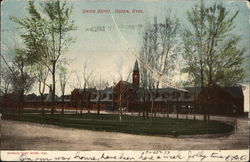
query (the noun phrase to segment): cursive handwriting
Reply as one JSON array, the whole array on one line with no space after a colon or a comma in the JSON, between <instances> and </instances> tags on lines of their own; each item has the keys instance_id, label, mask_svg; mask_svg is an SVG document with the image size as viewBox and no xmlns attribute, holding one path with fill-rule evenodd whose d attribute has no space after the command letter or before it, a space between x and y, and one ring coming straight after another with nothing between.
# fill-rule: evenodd
<instances>
[{"instance_id":1,"label":"cursive handwriting","mask_svg":"<svg viewBox=\"0 0 250 162\"><path fill-rule=\"evenodd\" d=\"M199 159L199 161L202 161L208 157L204 152L205 151L200 151L196 153L194 153L191 151L189 151L188 154L187 161L189 161L191 159Z\"/></svg>"},{"instance_id":2,"label":"cursive handwriting","mask_svg":"<svg viewBox=\"0 0 250 162\"><path fill-rule=\"evenodd\" d=\"M247 155L241 155L241 156L236 154L232 155L223 155L222 156L221 151L217 151L219 152L213 152L210 156L211 158L224 159L226 161L245 161L249 160L247 159Z\"/></svg>"},{"instance_id":3,"label":"cursive handwriting","mask_svg":"<svg viewBox=\"0 0 250 162\"><path fill-rule=\"evenodd\" d=\"M29 157L26 155L22 154L21 156L20 154L19 160L22 161L52 161L53 159L46 157L39 157L33 158Z\"/></svg>"},{"instance_id":4,"label":"cursive handwriting","mask_svg":"<svg viewBox=\"0 0 250 162\"><path fill-rule=\"evenodd\" d=\"M166 160L181 160L185 158L182 156L180 151L175 152L167 151L155 150L157 151L146 151L142 152L138 159L141 160L149 161L152 160L150 161L159 160L163 160L161 159Z\"/></svg>"},{"instance_id":5,"label":"cursive handwriting","mask_svg":"<svg viewBox=\"0 0 250 162\"><path fill-rule=\"evenodd\" d=\"M111 160L109 159L114 160L135 160L135 158L134 157L124 156L124 153L122 153L119 155L118 156L114 155L108 155L104 153L103 153L100 159L103 160L103 159L106 160Z\"/></svg>"},{"instance_id":6,"label":"cursive handwriting","mask_svg":"<svg viewBox=\"0 0 250 162\"><path fill-rule=\"evenodd\" d=\"M249 161L249 156L247 151L243 149L243 152L221 150L217 150L213 151L211 150L183 151L159 150L155 150L151 151L147 150L148 151L88 151L84 151L70 152L66 154L63 152L58 151L55 155L48 152L39 153L29 152L19 151L21 152L6 152L7 157L9 156L13 157L14 156L18 157L18 161L155 161L159 160L164 161L207 161L207 160L212 161Z\"/></svg>"},{"instance_id":7,"label":"cursive handwriting","mask_svg":"<svg viewBox=\"0 0 250 162\"><path fill-rule=\"evenodd\" d=\"M77 152L74 157L75 160L79 160L90 161L95 161L100 159L94 156L86 156L80 155L80 152Z\"/></svg>"}]
</instances>

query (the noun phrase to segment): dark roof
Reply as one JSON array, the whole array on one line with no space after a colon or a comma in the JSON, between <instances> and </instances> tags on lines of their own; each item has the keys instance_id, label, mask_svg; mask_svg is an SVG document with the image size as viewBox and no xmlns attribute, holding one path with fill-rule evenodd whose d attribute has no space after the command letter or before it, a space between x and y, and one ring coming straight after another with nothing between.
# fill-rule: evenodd
<instances>
[{"instance_id":1,"label":"dark roof","mask_svg":"<svg viewBox=\"0 0 250 162\"><path fill-rule=\"evenodd\" d=\"M223 87L225 88L221 87L221 88L232 95L233 97L237 97L242 98L243 96L243 92L241 87L239 86L237 87ZM195 93L193 92L200 93L201 89L201 87L184 87L184 89L186 89L191 93Z\"/></svg>"},{"instance_id":2,"label":"dark roof","mask_svg":"<svg viewBox=\"0 0 250 162\"><path fill-rule=\"evenodd\" d=\"M79 92L90 91L96 91L96 88L89 88L83 89L85 88L81 89L75 89L78 90Z\"/></svg>"},{"instance_id":3,"label":"dark roof","mask_svg":"<svg viewBox=\"0 0 250 162\"><path fill-rule=\"evenodd\" d=\"M5 96L10 99L14 101L19 101L19 95L16 93L8 93L10 94L6 94Z\"/></svg>"},{"instance_id":4,"label":"dark roof","mask_svg":"<svg viewBox=\"0 0 250 162\"><path fill-rule=\"evenodd\" d=\"M185 89L189 91L189 93L200 93L201 89L201 87L182 87Z\"/></svg>"},{"instance_id":5,"label":"dark roof","mask_svg":"<svg viewBox=\"0 0 250 162\"><path fill-rule=\"evenodd\" d=\"M25 96L25 100L28 101L36 101L40 99L41 98L34 93L30 94L29 94Z\"/></svg>"},{"instance_id":6,"label":"dark roof","mask_svg":"<svg viewBox=\"0 0 250 162\"><path fill-rule=\"evenodd\" d=\"M44 102L52 102L52 93L51 92L45 97ZM54 97L55 101L58 100L59 97L55 94L55 99Z\"/></svg>"},{"instance_id":7,"label":"dark roof","mask_svg":"<svg viewBox=\"0 0 250 162\"><path fill-rule=\"evenodd\" d=\"M109 91L112 92L113 88L111 87L107 87L102 91L109 92Z\"/></svg>"},{"instance_id":8,"label":"dark roof","mask_svg":"<svg viewBox=\"0 0 250 162\"><path fill-rule=\"evenodd\" d=\"M64 94L66 95L61 95L61 96L57 98L62 98L64 96L64 98L68 98L71 97L71 94Z\"/></svg>"},{"instance_id":9,"label":"dark roof","mask_svg":"<svg viewBox=\"0 0 250 162\"><path fill-rule=\"evenodd\" d=\"M244 97L243 94L242 88L240 87L227 87L223 89L228 92L234 97L240 98Z\"/></svg>"},{"instance_id":10,"label":"dark roof","mask_svg":"<svg viewBox=\"0 0 250 162\"><path fill-rule=\"evenodd\" d=\"M161 92L165 92L174 91L178 91L176 89L172 88L159 88L158 91Z\"/></svg>"}]
</instances>

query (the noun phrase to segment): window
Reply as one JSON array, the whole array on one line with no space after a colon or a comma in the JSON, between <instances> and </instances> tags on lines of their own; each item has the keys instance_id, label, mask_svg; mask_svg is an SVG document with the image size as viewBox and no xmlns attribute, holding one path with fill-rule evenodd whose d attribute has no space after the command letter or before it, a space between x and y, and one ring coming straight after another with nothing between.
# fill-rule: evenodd
<instances>
[{"instance_id":1,"label":"window","mask_svg":"<svg viewBox=\"0 0 250 162\"><path fill-rule=\"evenodd\" d=\"M191 96L191 94L187 92L185 92L184 97L185 99L189 99Z\"/></svg>"},{"instance_id":2,"label":"window","mask_svg":"<svg viewBox=\"0 0 250 162\"><path fill-rule=\"evenodd\" d=\"M180 92L176 91L172 93L172 98L175 99L179 98L181 96Z\"/></svg>"},{"instance_id":3,"label":"window","mask_svg":"<svg viewBox=\"0 0 250 162\"><path fill-rule=\"evenodd\" d=\"M109 94L109 99L111 100L113 96L111 95L113 94Z\"/></svg>"},{"instance_id":4,"label":"window","mask_svg":"<svg viewBox=\"0 0 250 162\"><path fill-rule=\"evenodd\" d=\"M95 99L97 96L94 92L91 96L91 99Z\"/></svg>"},{"instance_id":5,"label":"window","mask_svg":"<svg viewBox=\"0 0 250 162\"><path fill-rule=\"evenodd\" d=\"M105 97L107 96L105 92L102 96L102 99L107 98Z\"/></svg>"}]
</instances>

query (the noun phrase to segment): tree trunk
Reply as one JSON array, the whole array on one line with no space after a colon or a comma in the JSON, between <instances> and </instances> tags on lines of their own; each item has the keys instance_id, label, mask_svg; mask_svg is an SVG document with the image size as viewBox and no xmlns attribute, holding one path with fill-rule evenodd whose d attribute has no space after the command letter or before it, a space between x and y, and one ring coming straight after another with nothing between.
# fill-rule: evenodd
<instances>
[{"instance_id":1,"label":"tree trunk","mask_svg":"<svg viewBox=\"0 0 250 162\"><path fill-rule=\"evenodd\" d=\"M82 118L83 112L82 114L83 109L83 105L81 105L80 109L81 107L80 111L80 115Z\"/></svg>"},{"instance_id":2,"label":"tree trunk","mask_svg":"<svg viewBox=\"0 0 250 162\"><path fill-rule=\"evenodd\" d=\"M19 102L20 100L19 113L21 119L23 117L24 105L24 90L21 90L20 95L19 99L20 98Z\"/></svg>"},{"instance_id":3,"label":"tree trunk","mask_svg":"<svg viewBox=\"0 0 250 162\"><path fill-rule=\"evenodd\" d=\"M62 96L62 103L61 101L62 107L62 112L60 113L64 114L64 93Z\"/></svg>"},{"instance_id":4,"label":"tree trunk","mask_svg":"<svg viewBox=\"0 0 250 162\"><path fill-rule=\"evenodd\" d=\"M88 113L90 113L90 106L88 104Z\"/></svg>"},{"instance_id":5,"label":"tree trunk","mask_svg":"<svg viewBox=\"0 0 250 162\"><path fill-rule=\"evenodd\" d=\"M143 100L143 116L145 120L146 118L146 100L145 91L144 89Z\"/></svg>"},{"instance_id":6,"label":"tree trunk","mask_svg":"<svg viewBox=\"0 0 250 162\"><path fill-rule=\"evenodd\" d=\"M81 106L79 102L79 99L78 102L76 104L76 115L77 113L77 107L79 106L80 107Z\"/></svg>"},{"instance_id":7,"label":"tree trunk","mask_svg":"<svg viewBox=\"0 0 250 162\"><path fill-rule=\"evenodd\" d=\"M100 115L100 95L98 99L97 110L97 115Z\"/></svg>"},{"instance_id":8,"label":"tree trunk","mask_svg":"<svg viewBox=\"0 0 250 162\"><path fill-rule=\"evenodd\" d=\"M56 63L57 62L53 61L52 66L52 93L51 108L51 114L53 115L55 111L55 77L56 67Z\"/></svg>"},{"instance_id":9,"label":"tree trunk","mask_svg":"<svg viewBox=\"0 0 250 162\"><path fill-rule=\"evenodd\" d=\"M169 118L169 109L167 104L166 106L166 110L167 118Z\"/></svg>"},{"instance_id":10,"label":"tree trunk","mask_svg":"<svg viewBox=\"0 0 250 162\"><path fill-rule=\"evenodd\" d=\"M44 110L44 101L43 94L39 94L41 95L41 101L42 111L42 115L43 117L45 113Z\"/></svg>"},{"instance_id":11,"label":"tree trunk","mask_svg":"<svg viewBox=\"0 0 250 162\"><path fill-rule=\"evenodd\" d=\"M166 105L167 107L167 118L169 118L170 111L168 102Z\"/></svg>"},{"instance_id":12,"label":"tree trunk","mask_svg":"<svg viewBox=\"0 0 250 162\"><path fill-rule=\"evenodd\" d=\"M177 118L178 120L178 105L177 103L176 108Z\"/></svg>"},{"instance_id":13,"label":"tree trunk","mask_svg":"<svg viewBox=\"0 0 250 162\"><path fill-rule=\"evenodd\" d=\"M150 122L150 126L152 126L152 122L153 114L154 100L152 94L151 97L151 113Z\"/></svg>"},{"instance_id":14,"label":"tree trunk","mask_svg":"<svg viewBox=\"0 0 250 162\"><path fill-rule=\"evenodd\" d=\"M88 110L88 113L90 113L90 94L88 94L86 102L86 106Z\"/></svg>"},{"instance_id":15,"label":"tree trunk","mask_svg":"<svg viewBox=\"0 0 250 162\"><path fill-rule=\"evenodd\" d=\"M122 97L120 93L119 104L120 115L119 117L120 123L122 119Z\"/></svg>"},{"instance_id":16,"label":"tree trunk","mask_svg":"<svg viewBox=\"0 0 250 162\"><path fill-rule=\"evenodd\" d=\"M186 119L188 119L189 109L188 107L186 114Z\"/></svg>"},{"instance_id":17,"label":"tree trunk","mask_svg":"<svg viewBox=\"0 0 250 162\"><path fill-rule=\"evenodd\" d=\"M195 117L196 109L196 95L194 90L193 96L194 94L193 103L193 120L196 120L196 115ZM196 88L196 83L195 86Z\"/></svg>"},{"instance_id":18,"label":"tree trunk","mask_svg":"<svg viewBox=\"0 0 250 162\"><path fill-rule=\"evenodd\" d=\"M143 116L144 120L146 117L145 106L145 102L144 100L142 106L143 106L142 110L143 108Z\"/></svg>"},{"instance_id":19,"label":"tree trunk","mask_svg":"<svg viewBox=\"0 0 250 162\"><path fill-rule=\"evenodd\" d=\"M146 117L149 118L149 113L150 103L149 102L145 105L146 109ZM146 105L147 105L147 106L146 107Z\"/></svg>"},{"instance_id":20,"label":"tree trunk","mask_svg":"<svg viewBox=\"0 0 250 162\"><path fill-rule=\"evenodd\" d=\"M178 99L177 97L176 108L177 118L178 120L179 110L179 106Z\"/></svg>"},{"instance_id":21,"label":"tree trunk","mask_svg":"<svg viewBox=\"0 0 250 162\"><path fill-rule=\"evenodd\" d=\"M4 104L3 108L2 113L5 114L7 109L6 106L7 108L7 93L5 93L4 98Z\"/></svg>"},{"instance_id":22,"label":"tree trunk","mask_svg":"<svg viewBox=\"0 0 250 162\"><path fill-rule=\"evenodd\" d=\"M21 113L22 105L21 99L22 101L21 97L21 93L18 95L20 95L19 98L20 105L19 106L19 117L21 120L21 115L22 111Z\"/></svg>"},{"instance_id":23,"label":"tree trunk","mask_svg":"<svg viewBox=\"0 0 250 162\"><path fill-rule=\"evenodd\" d=\"M81 101L80 108L80 115L82 118L83 112L82 114L83 108L83 101Z\"/></svg>"},{"instance_id":24,"label":"tree trunk","mask_svg":"<svg viewBox=\"0 0 250 162\"><path fill-rule=\"evenodd\" d=\"M206 122L206 108L204 106L204 89L203 74L203 69L201 72L201 90L202 94L201 99L201 108L203 111L203 117Z\"/></svg>"},{"instance_id":25,"label":"tree trunk","mask_svg":"<svg viewBox=\"0 0 250 162\"><path fill-rule=\"evenodd\" d=\"M196 108L196 104L194 102L193 109L193 119L196 120L196 114L195 110Z\"/></svg>"}]
</instances>

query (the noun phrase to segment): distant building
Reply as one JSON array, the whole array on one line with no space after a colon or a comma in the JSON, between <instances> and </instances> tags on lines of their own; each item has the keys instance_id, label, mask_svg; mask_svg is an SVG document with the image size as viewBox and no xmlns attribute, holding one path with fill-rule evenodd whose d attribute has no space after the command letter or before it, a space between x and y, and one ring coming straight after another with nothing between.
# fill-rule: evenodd
<instances>
[{"instance_id":1,"label":"distant building","mask_svg":"<svg viewBox=\"0 0 250 162\"><path fill-rule=\"evenodd\" d=\"M73 90L70 95L64 95L64 102L62 102L62 96L60 97L55 96L55 103L57 108L61 108L63 103L65 108L79 108L91 110L96 110L99 105L100 110L113 111L119 111L121 110L131 112L150 112L151 105L154 104L153 112L167 113L201 113L199 114L206 113L216 115L240 115L244 113L244 107L249 110L249 85L247 86L227 87L223 88L213 83L206 86L202 91L200 87L182 87L187 90L187 92L181 91L171 88L160 88L156 91L150 91L141 87L140 86L140 69L137 61L135 61L132 77L132 83L122 80L112 87L107 87L103 90L97 90L96 88L76 89ZM20 105L19 96L13 93L2 96L0 96L0 107L11 107L15 108ZM33 93L32 94L26 95L24 99L24 103L25 107L41 107L41 97ZM43 95L44 101L43 105L50 108L52 99L52 92ZM150 98L150 92L155 97L153 104Z\"/></svg>"},{"instance_id":2,"label":"distant building","mask_svg":"<svg viewBox=\"0 0 250 162\"><path fill-rule=\"evenodd\" d=\"M179 91L175 89L171 88L159 88L157 92L153 92L155 97L154 102L154 112L166 113L167 111L171 113L175 112L184 113L202 113L205 111L210 114L219 115L241 115L244 111L243 106L244 102L244 98L241 86L235 87L231 87L223 88L213 83L204 88L203 92L200 87L182 87L188 91L188 92ZM138 112L149 111L151 103L150 98L150 94L148 90L140 87L140 72L137 60L134 65L133 73L132 78L132 83L125 81L120 81L112 87L108 87L99 93L96 89L74 89L71 94L72 98L73 105L77 106L81 106L87 108L96 109L97 102L101 102L100 103L101 110L115 111L119 111L121 107L124 111L131 111ZM99 99L98 95L102 95ZM200 105L204 102L203 106ZM204 95L204 98L201 96Z\"/></svg>"}]
</instances>

